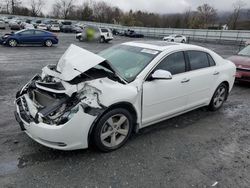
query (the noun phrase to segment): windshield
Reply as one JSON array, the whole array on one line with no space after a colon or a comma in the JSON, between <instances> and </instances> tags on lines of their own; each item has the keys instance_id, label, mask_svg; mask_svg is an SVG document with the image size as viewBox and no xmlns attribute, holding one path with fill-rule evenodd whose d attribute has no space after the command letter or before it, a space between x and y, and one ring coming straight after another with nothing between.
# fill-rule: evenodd
<instances>
[{"instance_id":1,"label":"windshield","mask_svg":"<svg viewBox=\"0 0 250 188\"><path fill-rule=\"evenodd\" d=\"M249 56L250 56L250 45L248 45L248 46L242 49L238 54L238 55Z\"/></svg>"},{"instance_id":2,"label":"windshield","mask_svg":"<svg viewBox=\"0 0 250 188\"><path fill-rule=\"evenodd\" d=\"M105 50L100 52L99 55L108 60L111 65L118 73L123 79L129 82L133 81L140 72L158 55L159 51L148 49L137 47L125 45L118 45Z\"/></svg>"}]
</instances>

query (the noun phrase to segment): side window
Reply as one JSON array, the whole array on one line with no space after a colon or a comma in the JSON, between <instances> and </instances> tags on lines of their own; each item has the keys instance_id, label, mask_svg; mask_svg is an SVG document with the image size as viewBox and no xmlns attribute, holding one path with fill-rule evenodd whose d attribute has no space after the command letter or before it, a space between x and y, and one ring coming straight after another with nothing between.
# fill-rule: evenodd
<instances>
[{"instance_id":1,"label":"side window","mask_svg":"<svg viewBox=\"0 0 250 188\"><path fill-rule=\"evenodd\" d=\"M25 36L26 35L33 35L34 33L34 31L32 30L27 30L20 33L20 34Z\"/></svg>"},{"instance_id":2,"label":"side window","mask_svg":"<svg viewBox=\"0 0 250 188\"><path fill-rule=\"evenodd\" d=\"M207 54L207 55L209 62L210 66L215 66L216 65L215 62L211 56L212 55Z\"/></svg>"},{"instance_id":3,"label":"side window","mask_svg":"<svg viewBox=\"0 0 250 188\"><path fill-rule=\"evenodd\" d=\"M184 53L182 52L177 52L168 56L158 65L157 66L155 70L159 70L159 69L168 71L173 75L185 72L186 70L186 66L184 57Z\"/></svg>"},{"instance_id":4,"label":"side window","mask_svg":"<svg viewBox=\"0 0 250 188\"><path fill-rule=\"evenodd\" d=\"M195 70L203 68L209 67L209 61L207 55L207 53L198 51L189 51L187 52L189 59L190 65L190 69L193 70Z\"/></svg>"},{"instance_id":5,"label":"side window","mask_svg":"<svg viewBox=\"0 0 250 188\"><path fill-rule=\"evenodd\" d=\"M41 35L46 34L42 31L36 30L35 33L37 35Z\"/></svg>"}]
</instances>

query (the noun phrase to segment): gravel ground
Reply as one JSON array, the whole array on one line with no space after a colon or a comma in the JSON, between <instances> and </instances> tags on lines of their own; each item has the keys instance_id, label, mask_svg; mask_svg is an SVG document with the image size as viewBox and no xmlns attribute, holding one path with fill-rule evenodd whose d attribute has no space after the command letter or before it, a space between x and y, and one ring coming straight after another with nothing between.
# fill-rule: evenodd
<instances>
[{"instance_id":1,"label":"gravel ground","mask_svg":"<svg viewBox=\"0 0 250 188\"><path fill-rule=\"evenodd\" d=\"M42 68L47 64L56 63L68 46L73 43L91 51L96 52L111 46L128 40L127 38L119 37L109 44L87 43L75 41L73 34L59 34L60 44L50 48L29 46L12 48L0 46L0 116L0 187L61 187L98 187L102 188L117 187L209 187L250 187L250 103L250 86L246 84L236 84L228 100L222 109L216 112L209 112L206 108L202 108L144 129L138 134L132 137L124 147L111 153L101 153L91 150L82 150L63 152L44 147L31 140L25 133L21 132L19 127L13 116L14 106L13 102L16 91L36 73L40 73ZM238 46L233 46L204 43L195 43L214 50L225 58L238 50ZM0 30L0 34L6 32Z\"/></svg>"}]
</instances>

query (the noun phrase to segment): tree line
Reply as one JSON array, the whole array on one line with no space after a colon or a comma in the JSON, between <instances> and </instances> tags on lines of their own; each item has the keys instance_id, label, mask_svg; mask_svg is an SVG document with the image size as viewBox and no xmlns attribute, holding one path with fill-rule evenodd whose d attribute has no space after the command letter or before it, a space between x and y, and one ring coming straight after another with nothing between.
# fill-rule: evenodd
<instances>
[{"instance_id":1,"label":"tree line","mask_svg":"<svg viewBox=\"0 0 250 188\"><path fill-rule=\"evenodd\" d=\"M232 6L232 12L223 17L223 21L214 7L206 3L199 6L194 10L188 9L182 13L170 14L160 14L143 11L134 11L132 10L125 12L118 7L109 4L103 1L99 1L97 2L93 0L85 1L81 4L76 4L76 0L56 0L52 6L50 11L47 16L42 11L45 6L44 0L29 0L29 6L24 6L20 0L2 0L2 4L0 1L0 13L39 17L48 17L60 19L67 19L99 22L119 24L127 26L134 26L172 28L190 28L194 29L211 28L219 28L223 24L227 24L230 29L239 29L241 14L242 11L245 5L243 1L237 0ZM250 20L250 12L249 10L248 21ZM250 29L249 27L244 29ZM250 21L249 26L250 28Z\"/></svg>"}]
</instances>

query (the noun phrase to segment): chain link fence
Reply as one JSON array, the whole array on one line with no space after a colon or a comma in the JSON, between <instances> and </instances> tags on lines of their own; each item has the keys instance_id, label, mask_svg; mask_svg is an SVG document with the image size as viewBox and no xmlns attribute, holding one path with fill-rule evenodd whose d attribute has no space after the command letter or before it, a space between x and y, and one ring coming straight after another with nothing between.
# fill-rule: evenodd
<instances>
[{"instance_id":1,"label":"chain link fence","mask_svg":"<svg viewBox=\"0 0 250 188\"><path fill-rule=\"evenodd\" d=\"M115 29L120 32L123 32L128 29L136 31L138 33L142 34L146 37L162 39L165 36L173 34L180 34L186 36L189 40L196 41L215 42L220 43L243 44L247 41L250 41L250 31L248 30L219 30L197 29L188 29L166 28L162 28L140 27L131 27L113 24L101 23L96 22L78 21L74 20L70 20L68 21L76 22L80 22L84 24L96 26L101 27L109 27L107 28ZM39 18L37 17L35 18L23 16L16 16L19 17L33 19L46 19L44 18ZM9 15L1 15L4 16L11 16ZM48 19L50 18L45 18Z\"/></svg>"}]
</instances>

